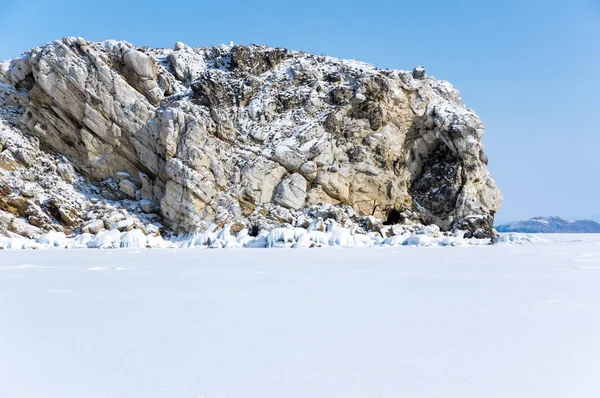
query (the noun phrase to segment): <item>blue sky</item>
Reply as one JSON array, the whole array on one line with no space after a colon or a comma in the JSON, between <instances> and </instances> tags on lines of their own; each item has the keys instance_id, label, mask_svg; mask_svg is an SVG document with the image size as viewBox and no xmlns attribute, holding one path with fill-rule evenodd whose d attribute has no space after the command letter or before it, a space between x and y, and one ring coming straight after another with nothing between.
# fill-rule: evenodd
<instances>
[{"instance_id":1,"label":"blue sky","mask_svg":"<svg viewBox=\"0 0 600 398\"><path fill-rule=\"evenodd\" d=\"M418 64L426 65L429 75L452 82L460 90L466 104L480 115L487 127L484 139L492 173L504 193L505 204L497 218L501 220L511 220L541 215L559 215L567 217L600 217L600 4L599 0L531 1L311 1L294 2L276 1L116 1L86 2L70 0L40 1L0 0L0 59L11 58L30 48L64 36L82 36L89 40L118 39L141 45L170 47L177 41L197 46L234 42L239 44L258 43L366 61L383 68L409 69Z\"/></svg>"}]
</instances>

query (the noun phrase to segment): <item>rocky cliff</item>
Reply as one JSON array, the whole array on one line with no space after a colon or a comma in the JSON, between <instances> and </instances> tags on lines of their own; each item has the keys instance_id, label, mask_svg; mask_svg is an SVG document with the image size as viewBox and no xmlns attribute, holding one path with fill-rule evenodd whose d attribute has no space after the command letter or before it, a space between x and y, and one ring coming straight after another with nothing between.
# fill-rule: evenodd
<instances>
[{"instance_id":1,"label":"rocky cliff","mask_svg":"<svg viewBox=\"0 0 600 398\"><path fill-rule=\"evenodd\" d=\"M265 46L223 46L195 49L178 42L173 49L138 48L126 42L106 41L98 44L79 38L66 38L34 49L16 59L0 64L0 214L4 221L4 233L33 229L78 232L107 227L107 217L119 213L135 214L140 224L158 220L173 232L187 232L206 229L209 225L234 223L256 229L302 223L302 214L318 214L320 208L341 209L356 220L367 217L398 223L436 224L444 230L461 229L482 237L492 235L493 214L501 207L502 196L489 173L481 139L485 129L477 114L465 107L458 92L450 83L427 77L422 67L413 71L381 70L367 64Z\"/></svg>"}]
</instances>

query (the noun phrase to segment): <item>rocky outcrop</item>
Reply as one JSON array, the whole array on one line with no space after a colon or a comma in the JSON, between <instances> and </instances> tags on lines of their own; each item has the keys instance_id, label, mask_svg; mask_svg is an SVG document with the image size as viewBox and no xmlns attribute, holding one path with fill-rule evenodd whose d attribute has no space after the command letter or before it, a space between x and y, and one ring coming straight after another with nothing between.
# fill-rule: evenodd
<instances>
[{"instance_id":1,"label":"rocky outcrop","mask_svg":"<svg viewBox=\"0 0 600 398\"><path fill-rule=\"evenodd\" d=\"M80 38L66 38L31 50L20 58L0 64L0 86L3 128L32 138L36 152L1 151L0 160L4 181L40 163L30 157L59 156L62 167L48 171L68 185L76 180L97 188L99 199L134 204L140 213L159 214L167 228L179 233L205 229L212 223L276 225L290 222L304 209L325 204L351 207L358 216L389 219L390 215L404 214L403 219L438 225L443 231L472 225L465 217L482 216L474 229L492 234L493 214L501 207L502 196L489 173L481 139L485 128L476 114L464 106L457 90L448 83L427 76L422 66L412 72L384 70L362 63L261 46L223 46L195 49L178 42L173 49L139 48L125 42L92 43ZM49 229L57 219L74 229L84 227L86 220L82 213L92 205L84 195L80 211L61 211L61 201L57 200L53 210L13 197L14 192L0 194L0 208L21 216L33 212L30 224ZM8 191L7 185L0 182L0 192ZM32 174L49 172L36 169Z\"/></svg>"}]
</instances>

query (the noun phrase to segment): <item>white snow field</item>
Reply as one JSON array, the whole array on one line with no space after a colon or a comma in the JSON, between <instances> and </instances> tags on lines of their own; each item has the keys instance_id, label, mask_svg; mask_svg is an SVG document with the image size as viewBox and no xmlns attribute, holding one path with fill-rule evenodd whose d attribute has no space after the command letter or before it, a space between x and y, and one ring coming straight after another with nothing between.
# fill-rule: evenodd
<instances>
[{"instance_id":1,"label":"white snow field","mask_svg":"<svg viewBox=\"0 0 600 398\"><path fill-rule=\"evenodd\" d=\"M367 248L186 250L182 249L50 250L0 251L0 398L55 398L344 397L499 397L579 398L600 396L600 235L545 235L546 242L459 247L379 247Z\"/></svg>"}]
</instances>

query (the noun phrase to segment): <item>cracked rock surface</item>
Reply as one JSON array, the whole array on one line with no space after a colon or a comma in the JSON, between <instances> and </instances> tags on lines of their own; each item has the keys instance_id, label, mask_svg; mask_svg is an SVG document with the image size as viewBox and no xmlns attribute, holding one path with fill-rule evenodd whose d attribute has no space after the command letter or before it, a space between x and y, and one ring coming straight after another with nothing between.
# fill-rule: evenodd
<instances>
[{"instance_id":1,"label":"cracked rock surface","mask_svg":"<svg viewBox=\"0 0 600 398\"><path fill-rule=\"evenodd\" d=\"M478 116L464 105L458 92L451 84L427 76L422 66L411 72L379 69L364 63L263 46L225 46L193 48L178 42L173 49L152 49L115 41L96 43L79 38L65 38L31 50L19 58L0 63L0 231L26 230L27 235L49 230L96 230L107 226L97 220L128 208L141 225L158 218L170 231L186 233L204 229L214 223L268 224L274 226L291 221L292 213L322 205L349 207L359 216L386 219L391 212L405 214L424 224L436 224L443 230L473 225L467 221L476 216L478 229L492 234L493 215L501 206L502 196L489 172L481 140L485 128Z\"/></svg>"}]
</instances>

